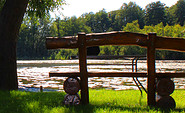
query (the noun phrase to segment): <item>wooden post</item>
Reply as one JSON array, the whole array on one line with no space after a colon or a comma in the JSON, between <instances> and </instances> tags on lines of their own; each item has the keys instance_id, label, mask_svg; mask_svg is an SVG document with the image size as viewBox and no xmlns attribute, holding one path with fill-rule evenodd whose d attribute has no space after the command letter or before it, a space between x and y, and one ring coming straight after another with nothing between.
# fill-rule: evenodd
<instances>
[{"instance_id":1,"label":"wooden post","mask_svg":"<svg viewBox=\"0 0 185 113\"><path fill-rule=\"evenodd\" d=\"M150 33L148 34L148 38L147 53L147 70L148 78L147 85L148 91L147 100L148 100L147 102L149 106L154 107L156 103L155 98L155 73L156 73L155 66L155 47L154 42L156 37L156 33Z\"/></svg>"},{"instance_id":2,"label":"wooden post","mask_svg":"<svg viewBox=\"0 0 185 113\"><path fill-rule=\"evenodd\" d=\"M40 92L43 92L43 88L44 87L40 86Z\"/></svg>"},{"instance_id":3,"label":"wooden post","mask_svg":"<svg viewBox=\"0 0 185 113\"><path fill-rule=\"evenodd\" d=\"M89 104L89 99L88 84L88 78L87 67L87 63L86 59L87 55L86 40L86 34L84 33L79 33L78 36L79 54L79 61L80 75L81 85L80 83L81 89L81 103L84 104Z\"/></svg>"}]
</instances>

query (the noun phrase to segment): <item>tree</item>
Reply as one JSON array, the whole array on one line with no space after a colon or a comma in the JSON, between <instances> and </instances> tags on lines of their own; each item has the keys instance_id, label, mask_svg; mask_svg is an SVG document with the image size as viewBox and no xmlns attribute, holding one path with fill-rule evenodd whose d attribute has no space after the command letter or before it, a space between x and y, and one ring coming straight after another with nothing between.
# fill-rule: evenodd
<instances>
[{"instance_id":1,"label":"tree","mask_svg":"<svg viewBox=\"0 0 185 113\"><path fill-rule=\"evenodd\" d=\"M123 26L123 31L130 32L137 32L137 33L141 32L141 29L139 27L138 20L136 20L131 23L127 23L127 24L124 28Z\"/></svg>"},{"instance_id":2,"label":"tree","mask_svg":"<svg viewBox=\"0 0 185 113\"><path fill-rule=\"evenodd\" d=\"M110 26L110 22L108 16L108 15L105 10L104 8L103 10L101 10L97 13L95 15L95 21L96 25L95 23L96 30L93 32L104 32L108 31L108 30Z\"/></svg>"},{"instance_id":3,"label":"tree","mask_svg":"<svg viewBox=\"0 0 185 113\"><path fill-rule=\"evenodd\" d=\"M0 1L0 27L0 75L1 79L0 80L0 89L3 90L13 90L18 88L17 73L16 54L16 50L18 37L19 31L23 18L25 12L27 11L30 16L37 15L35 16L43 17L47 15L45 14L48 14L50 10L53 10L63 3L63 0L57 0L53 1L49 0L4 0Z\"/></svg>"},{"instance_id":4,"label":"tree","mask_svg":"<svg viewBox=\"0 0 185 113\"><path fill-rule=\"evenodd\" d=\"M166 21L168 25L174 25L177 21L177 20L175 16L175 12L176 6L174 5L168 8L166 8L166 14L167 16Z\"/></svg>"},{"instance_id":5,"label":"tree","mask_svg":"<svg viewBox=\"0 0 185 113\"><path fill-rule=\"evenodd\" d=\"M110 20L110 27L112 30L110 31L120 31L122 29L122 25L120 25L118 20L119 18L118 14L119 10L114 10L116 11L112 11L108 13L108 16Z\"/></svg>"},{"instance_id":6,"label":"tree","mask_svg":"<svg viewBox=\"0 0 185 113\"><path fill-rule=\"evenodd\" d=\"M166 18L165 9L165 4L164 4L159 1L155 2L153 2L147 5L145 11L146 15L145 13L145 21L146 25L157 25L159 23L163 22L163 24L167 23L165 22Z\"/></svg>"},{"instance_id":7,"label":"tree","mask_svg":"<svg viewBox=\"0 0 185 113\"><path fill-rule=\"evenodd\" d=\"M156 35L163 36L164 36L164 26L162 22L154 26L155 32L158 34Z\"/></svg>"},{"instance_id":8,"label":"tree","mask_svg":"<svg viewBox=\"0 0 185 113\"><path fill-rule=\"evenodd\" d=\"M95 32L96 30L95 24L96 24L95 18L95 14L93 12L89 12L89 13L84 14L84 17L86 21L85 24L90 27L92 32Z\"/></svg>"},{"instance_id":9,"label":"tree","mask_svg":"<svg viewBox=\"0 0 185 113\"><path fill-rule=\"evenodd\" d=\"M51 20L48 18L39 19L38 17L32 17L32 18L25 16L20 29L19 35L19 39L17 43L17 59L42 59L44 57L48 57L48 51L45 46L45 37L50 36L50 26Z\"/></svg>"},{"instance_id":10,"label":"tree","mask_svg":"<svg viewBox=\"0 0 185 113\"><path fill-rule=\"evenodd\" d=\"M104 8L103 10L101 10L95 14L92 12L84 14L82 17L85 18L85 24L90 27L92 32L104 32L108 31L108 30L110 26L110 22L108 16L108 12L107 14Z\"/></svg>"},{"instance_id":11,"label":"tree","mask_svg":"<svg viewBox=\"0 0 185 113\"><path fill-rule=\"evenodd\" d=\"M89 33L91 32L91 28L89 26L85 25L85 19L84 17L80 17L78 18L75 16L71 17L65 18L64 19L57 21L59 20L57 20L52 23L50 31L51 31L52 36L58 36L55 34L60 34L60 36L68 36L77 35L78 32L82 32ZM57 28L57 25L59 27ZM60 30L56 30L58 29L59 29ZM58 31L59 33L56 32Z\"/></svg>"},{"instance_id":12,"label":"tree","mask_svg":"<svg viewBox=\"0 0 185 113\"><path fill-rule=\"evenodd\" d=\"M118 14L119 24L122 25L121 28L124 24L124 26L128 23L130 23L135 20L138 20L138 22L140 26L140 28L143 28L144 24L144 12L141 7L139 7L136 3L132 2L127 3L129 4L124 3L121 7Z\"/></svg>"},{"instance_id":13,"label":"tree","mask_svg":"<svg viewBox=\"0 0 185 113\"><path fill-rule=\"evenodd\" d=\"M174 11L175 14L176 19L177 17L177 23L179 23L182 27L185 23L185 0L179 0L175 6L176 6L175 13Z\"/></svg>"}]
</instances>

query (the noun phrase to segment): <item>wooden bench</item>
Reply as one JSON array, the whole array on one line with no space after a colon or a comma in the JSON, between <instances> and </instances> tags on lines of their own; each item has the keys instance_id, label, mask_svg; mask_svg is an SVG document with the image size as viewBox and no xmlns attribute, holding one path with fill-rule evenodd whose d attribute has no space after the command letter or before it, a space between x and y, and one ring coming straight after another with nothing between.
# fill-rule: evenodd
<instances>
[{"instance_id":1,"label":"wooden bench","mask_svg":"<svg viewBox=\"0 0 185 113\"><path fill-rule=\"evenodd\" d=\"M156 73L155 62L155 55L156 49L166 49L170 50L181 51L181 52L185 51L184 44L185 46L185 39L179 38L169 38L156 36L156 33L149 33L148 35L144 34L125 32L120 32L98 33L94 33L90 34L80 33L76 36L71 36L59 38L55 37L48 37L46 40L46 46L48 49L69 48L69 49L78 48L79 56L78 55L79 63L79 72L69 72L59 73L55 72L55 73L50 72L50 77L54 76L63 77L80 77L81 83L81 100L82 104L88 104L89 102L88 81L88 77L147 77L147 102L149 106L154 106L156 105L155 94L156 78L167 77L173 78L176 77L185 77L185 73ZM147 48L147 73L135 72L88 72L87 69L87 47L94 46L101 46L103 45L135 45Z\"/></svg>"}]
</instances>

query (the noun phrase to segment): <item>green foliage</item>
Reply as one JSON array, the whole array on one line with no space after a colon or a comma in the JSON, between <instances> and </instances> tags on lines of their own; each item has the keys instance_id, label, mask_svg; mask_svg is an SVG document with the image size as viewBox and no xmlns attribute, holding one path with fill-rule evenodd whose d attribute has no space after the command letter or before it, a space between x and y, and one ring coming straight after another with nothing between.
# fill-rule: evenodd
<instances>
[{"instance_id":1,"label":"green foliage","mask_svg":"<svg viewBox=\"0 0 185 113\"><path fill-rule=\"evenodd\" d=\"M142 29L144 25L144 19L143 21L144 16L144 12L141 7L139 7L136 3L132 2L130 2L127 4L124 3L121 8L122 12L123 10L123 15L122 16L126 24L129 23L130 23L135 20L138 20L138 23L141 27Z\"/></svg>"},{"instance_id":2,"label":"green foliage","mask_svg":"<svg viewBox=\"0 0 185 113\"><path fill-rule=\"evenodd\" d=\"M165 14L165 4L164 4L159 1L155 2L153 2L147 5L145 11L146 9L146 14L145 19L146 25L155 25L162 22L165 23L165 17L166 19Z\"/></svg>"},{"instance_id":3,"label":"green foliage","mask_svg":"<svg viewBox=\"0 0 185 113\"><path fill-rule=\"evenodd\" d=\"M95 15L95 21L96 19L95 24L96 22L95 27L96 28L95 32L107 32L110 26L109 27L110 23L110 22L107 14L104 8L103 10L101 10L97 13Z\"/></svg>"},{"instance_id":4,"label":"green foliage","mask_svg":"<svg viewBox=\"0 0 185 113\"><path fill-rule=\"evenodd\" d=\"M1 0L0 3L0 13L2 9L6 0Z\"/></svg>"},{"instance_id":5,"label":"green foliage","mask_svg":"<svg viewBox=\"0 0 185 113\"><path fill-rule=\"evenodd\" d=\"M134 21L131 23L127 23L127 24L124 28L123 26L123 31L132 32L144 33L145 34L152 32L156 32L158 36L178 37L182 37L185 36L185 31L184 33L185 26L181 26L178 24L173 26L169 26L168 23L165 27L162 22L154 26L144 26L143 30L142 28L141 30L139 27L138 21ZM98 55L146 55L146 49L138 46L101 46L100 49L100 54ZM185 57L185 53L169 51L159 50L156 54L157 59L184 59Z\"/></svg>"},{"instance_id":6,"label":"green foliage","mask_svg":"<svg viewBox=\"0 0 185 113\"><path fill-rule=\"evenodd\" d=\"M183 31L185 30L185 26L183 27L178 24L174 26L173 29L173 37L183 37L184 36L184 32Z\"/></svg>"},{"instance_id":7,"label":"green foliage","mask_svg":"<svg viewBox=\"0 0 185 113\"><path fill-rule=\"evenodd\" d=\"M173 26L169 26L168 23L164 28L164 36L172 37L174 33L173 32Z\"/></svg>"},{"instance_id":8,"label":"green foliage","mask_svg":"<svg viewBox=\"0 0 185 113\"><path fill-rule=\"evenodd\" d=\"M148 34L146 33L154 32L153 26L144 26L143 30L142 28L143 33Z\"/></svg>"},{"instance_id":9,"label":"green foliage","mask_svg":"<svg viewBox=\"0 0 185 113\"><path fill-rule=\"evenodd\" d=\"M65 5L66 4L65 0L29 0L29 1L26 13L31 17L35 17L36 15L36 17L45 18L47 16L49 16L50 11L55 11L53 10L61 8L62 10L62 5ZM2 8L3 7L5 2L7 1L5 0L1 0L0 3L0 13Z\"/></svg>"},{"instance_id":10,"label":"green foliage","mask_svg":"<svg viewBox=\"0 0 185 113\"><path fill-rule=\"evenodd\" d=\"M76 49L62 49L56 54L54 59L59 60L70 59L71 56L77 56L78 50Z\"/></svg>"},{"instance_id":11,"label":"green foliage","mask_svg":"<svg viewBox=\"0 0 185 113\"><path fill-rule=\"evenodd\" d=\"M144 24L144 10L135 3L133 2L129 2L128 4L124 3L119 10L109 12L109 16L111 23L111 28L116 31L123 29L123 26L126 26L127 23L130 23L135 20L138 20L138 22L140 26L140 28L143 28Z\"/></svg>"},{"instance_id":12,"label":"green foliage","mask_svg":"<svg viewBox=\"0 0 185 113\"><path fill-rule=\"evenodd\" d=\"M124 55L124 51L125 47L123 46L100 46L100 51L99 55Z\"/></svg>"},{"instance_id":13,"label":"green foliage","mask_svg":"<svg viewBox=\"0 0 185 113\"><path fill-rule=\"evenodd\" d=\"M81 17L77 19L75 16L74 17L68 18L66 18L62 20L56 20L56 21L52 23L51 28L51 33L52 35L50 36L58 36L59 33L60 35L61 36L70 36L77 35L78 32L84 32L88 33L91 32L91 28L89 26L85 25L85 21L83 17L82 19Z\"/></svg>"},{"instance_id":14,"label":"green foliage","mask_svg":"<svg viewBox=\"0 0 185 113\"><path fill-rule=\"evenodd\" d=\"M100 32L107 32L109 29L110 25L110 21L108 17L108 15L105 10L104 8L103 10L101 10L95 14L91 12L83 15L85 20L86 20L85 23L85 24L91 28L91 32L97 32L95 33Z\"/></svg>"},{"instance_id":15,"label":"green foliage","mask_svg":"<svg viewBox=\"0 0 185 113\"><path fill-rule=\"evenodd\" d=\"M175 12L174 12L177 19L177 23L179 23L182 27L185 23L185 0L179 0L176 5Z\"/></svg>"},{"instance_id":16,"label":"green foliage","mask_svg":"<svg viewBox=\"0 0 185 113\"><path fill-rule=\"evenodd\" d=\"M148 4L144 10L135 3L134 2L124 3L118 10L107 12L103 9L96 13L91 12L89 13L83 14L79 17L67 17L63 19L58 18L53 20L48 16L44 16L48 18L39 18L39 15L47 14L48 10L52 10L55 8L59 8L61 4L66 2L62 0L58 0L53 2L46 0L37 1L33 0L34 1L30 1L28 10L28 13L32 12L30 16L26 15L25 16L20 32L17 50L18 59L69 59L71 55L77 55L78 51L76 50L69 50L65 49L57 50L46 50L45 43L45 37L50 36L55 37L70 36L77 35L78 32L83 32L87 33L98 32L121 31L142 33L146 34L152 32L156 32L158 36L177 37L185 38L185 26L178 24L180 22L179 17L177 12L180 8L184 9L183 5L184 1L180 0L173 6L169 8L159 1ZM146 49L135 46L100 46L100 55L135 55L137 54L142 55L146 55ZM158 51L156 55L158 59L185 59L184 53L165 51ZM44 2L48 2L43 5L41 12L39 12L37 12L38 4ZM52 7L44 6L48 4ZM29 8L34 7L33 9L29 9ZM184 10L180 10L183 12ZM143 23L147 23L146 25Z\"/></svg>"},{"instance_id":17,"label":"green foliage","mask_svg":"<svg viewBox=\"0 0 185 113\"><path fill-rule=\"evenodd\" d=\"M95 32L96 30L95 24L96 24L95 20L95 16L93 12L89 12L91 13L87 13L82 16L85 20L85 24L90 27L92 32Z\"/></svg>"},{"instance_id":18,"label":"green foliage","mask_svg":"<svg viewBox=\"0 0 185 113\"><path fill-rule=\"evenodd\" d=\"M45 20L40 19L39 22L35 22L32 17L32 20L30 21L29 22L33 23L31 24L27 24L29 23L25 22L29 20L25 20L21 26L19 37L19 39L17 47L17 54L19 59L40 59L47 55L48 53L45 47L45 37L48 36L49 36L49 27L48 23L50 23L50 21L45 19Z\"/></svg>"},{"instance_id":19,"label":"green foliage","mask_svg":"<svg viewBox=\"0 0 185 113\"><path fill-rule=\"evenodd\" d=\"M167 24L172 25L176 24L177 23L177 19L175 13L176 5L171 6L170 8L166 8L166 13L167 17L166 22L167 20Z\"/></svg>"},{"instance_id":20,"label":"green foliage","mask_svg":"<svg viewBox=\"0 0 185 113\"><path fill-rule=\"evenodd\" d=\"M137 32L137 33L141 32L141 30L138 23L138 20L136 20L131 23L127 23L125 27L123 27L123 31L130 32Z\"/></svg>"},{"instance_id":21,"label":"green foliage","mask_svg":"<svg viewBox=\"0 0 185 113\"><path fill-rule=\"evenodd\" d=\"M54 9L62 7L60 6L65 4L65 0L29 0L29 2L27 10L28 15L31 17L37 16L38 17L44 17L49 14L49 11L54 11Z\"/></svg>"}]
</instances>

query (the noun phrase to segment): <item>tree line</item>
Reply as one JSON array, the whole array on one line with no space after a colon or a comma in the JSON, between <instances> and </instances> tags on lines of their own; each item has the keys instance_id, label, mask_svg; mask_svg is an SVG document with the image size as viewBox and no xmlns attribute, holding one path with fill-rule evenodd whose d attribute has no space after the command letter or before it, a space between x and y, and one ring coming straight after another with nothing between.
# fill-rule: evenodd
<instances>
[{"instance_id":1,"label":"tree line","mask_svg":"<svg viewBox=\"0 0 185 113\"><path fill-rule=\"evenodd\" d=\"M45 38L50 36L53 37L58 37L75 35L79 32L92 33L115 31L124 31L142 33L146 34L150 32L156 32L158 36L176 37L180 37L185 38L185 0L179 0L177 3L170 7L168 7L163 3L159 1L150 3L143 9L135 3L131 2L127 4L125 2L118 10L107 12L103 9L96 13L91 12L83 14L79 17L74 16L72 17L67 17L63 19L57 18L53 19L49 16L46 18L39 18L33 15L31 16L25 15L23 22L21 26L17 48L17 58L20 59L69 59L70 56L77 55L78 52L77 49L67 49L51 50L47 50L45 46ZM136 46L117 46L111 45L113 46L101 46L99 55L146 55L146 49ZM185 53L180 52L166 51L162 50L158 50L155 56L159 59L185 59Z\"/></svg>"}]
</instances>

